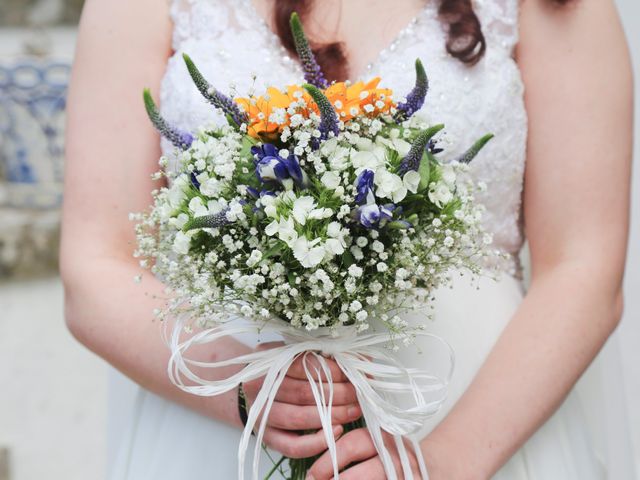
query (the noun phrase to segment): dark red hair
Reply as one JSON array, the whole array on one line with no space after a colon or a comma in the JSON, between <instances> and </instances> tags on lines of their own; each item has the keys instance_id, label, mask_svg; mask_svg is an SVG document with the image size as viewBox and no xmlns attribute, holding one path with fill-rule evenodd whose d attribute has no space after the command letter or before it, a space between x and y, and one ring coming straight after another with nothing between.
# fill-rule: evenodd
<instances>
[{"instance_id":1,"label":"dark red hair","mask_svg":"<svg viewBox=\"0 0 640 480\"><path fill-rule=\"evenodd\" d=\"M475 65L483 56L486 49L486 42L480 22L473 9L471 0L438 0L440 4L438 12L441 20L446 26L448 33L446 44L446 49L449 54L468 65ZM313 0L274 0L274 8L273 12L275 29L283 44L290 53L295 54L295 48L289 24L290 15L294 10L298 13L303 22L312 8ZM310 39L313 50L317 60L326 76L330 80L345 80L348 76L348 62L342 43L338 42L319 44ZM561 5L568 3L572 0L550 0L554 3Z\"/></svg>"}]
</instances>

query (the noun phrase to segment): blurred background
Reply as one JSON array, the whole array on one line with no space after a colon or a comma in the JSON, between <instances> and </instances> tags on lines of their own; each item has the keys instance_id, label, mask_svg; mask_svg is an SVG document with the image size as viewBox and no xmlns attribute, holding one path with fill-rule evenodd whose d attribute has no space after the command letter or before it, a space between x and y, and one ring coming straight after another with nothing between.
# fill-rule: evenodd
<instances>
[{"instance_id":1,"label":"blurred background","mask_svg":"<svg viewBox=\"0 0 640 480\"><path fill-rule=\"evenodd\" d=\"M82 0L0 0L0 480L72 480L105 478L108 430L115 426L107 424L108 397L108 367L73 340L64 326L62 286L56 272L63 166L63 137L65 98ZM625 397L640 398L640 269L640 172L634 170L633 219L626 283L626 314L614 342L619 342L626 385ZM640 63L640 2L636 0L617 0L632 49L636 68ZM638 466L640 472L640 408L628 402ZM640 123L635 137L640 139ZM635 82L640 93L640 81Z\"/></svg>"}]
</instances>

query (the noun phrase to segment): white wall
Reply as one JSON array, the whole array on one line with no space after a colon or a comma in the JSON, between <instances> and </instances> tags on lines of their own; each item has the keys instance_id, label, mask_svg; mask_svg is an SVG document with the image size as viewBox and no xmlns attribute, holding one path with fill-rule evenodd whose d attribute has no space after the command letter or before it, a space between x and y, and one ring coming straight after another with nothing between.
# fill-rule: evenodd
<instances>
[{"instance_id":1,"label":"white wall","mask_svg":"<svg viewBox=\"0 0 640 480\"><path fill-rule=\"evenodd\" d=\"M57 277L0 284L0 447L10 447L11 480L100 480L104 478L106 455L106 367L104 362L83 347L71 337L64 325L62 285Z\"/></svg>"},{"instance_id":2,"label":"white wall","mask_svg":"<svg viewBox=\"0 0 640 480\"><path fill-rule=\"evenodd\" d=\"M637 161L640 156L640 102L640 0L617 0L621 15L632 51L636 72L636 130L635 167L633 172L632 189L632 221L629 248L629 256L625 281L626 297L625 312L622 325L619 330L619 337L622 349L630 417L633 427L633 437L636 448L638 464L640 468L640 408L640 359L639 355L640 337L640 171Z\"/></svg>"}]
</instances>

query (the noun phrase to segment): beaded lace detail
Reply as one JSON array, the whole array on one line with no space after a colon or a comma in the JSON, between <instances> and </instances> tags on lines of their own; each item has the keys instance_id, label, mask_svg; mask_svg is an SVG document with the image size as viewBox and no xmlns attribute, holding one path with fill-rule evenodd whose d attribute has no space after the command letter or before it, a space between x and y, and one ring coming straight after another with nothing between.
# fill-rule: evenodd
<instances>
[{"instance_id":1,"label":"beaded lace detail","mask_svg":"<svg viewBox=\"0 0 640 480\"><path fill-rule=\"evenodd\" d=\"M474 0L474 8L480 19L487 42L487 54L476 66L468 67L445 51L446 34L437 16L437 0L428 0L426 6L396 37L360 75L363 79L381 75L384 86L394 89L397 99L411 90L414 80L413 64L416 58L421 58L430 78L430 90L423 108L418 114L431 122L446 123L446 129L439 137L445 149L444 160L457 156L477 138L489 131L496 136L471 164L471 175L479 182L484 182L488 189L477 197L486 207L484 222L486 229L493 234L495 247L511 256L499 268L513 275L521 274L517 258L522 243L521 207L527 128L527 121L523 98L523 86L519 70L512 56L518 37L518 0ZM206 78L222 92L232 95L247 95L252 89L258 94L271 85L282 86L302 81L303 74L298 62L290 57L276 36L256 11L250 0L170 0L174 25L173 41L174 55L169 59L161 90L161 112L173 125L190 131L205 123L226 121L200 95L190 79L182 59L182 53L189 54ZM173 150L172 145L163 140L163 150L168 156Z\"/></svg>"}]
</instances>

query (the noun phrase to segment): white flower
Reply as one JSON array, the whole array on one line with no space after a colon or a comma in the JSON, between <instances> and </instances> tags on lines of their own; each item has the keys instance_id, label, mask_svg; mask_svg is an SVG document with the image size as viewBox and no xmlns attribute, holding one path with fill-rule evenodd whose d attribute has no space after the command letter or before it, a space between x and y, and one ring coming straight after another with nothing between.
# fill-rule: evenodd
<instances>
[{"instance_id":1,"label":"white flower","mask_svg":"<svg viewBox=\"0 0 640 480\"><path fill-rule=\"evenodd\" d=\"M420 174L414 170L410 170L404 175L403 179L403 183L406 188L412 193L416 193L420 182Z\"/></svg>"},{"instance_id":2,"label":"white flower","mask_svg":"<svg viewBox=\"0 0 640 480\"><path fill-rule=\"evenodd\" d=\"M355 265L351 265L348 269L348 274L353 277L355 278L359 278L362 276L363 272L362 268L354 264Z\"/></svg>"},{"instance_id":3,"label":"white flower","mask_svg":"<svg viewBox=\"0 0 640 480\"><path fill-rule=\"evenodd\" d=\"M262 258L262 252L258 250L254 250L249 257L246 262L247 266L252 267L256 265Z\"/></svg>"},{"instance_id":4,"label":"white flower","mask_svg":"<svg viewBox=\"0 0 640 480\"><path fill-rule=\"evenodd\" d=\"M364 256L361 248L360 248L356 246L352 246L350 249L351 252L356 260L360 260L364 258Z\"/></svg>"},{"instance_id":5,"label":"white flower","mask_svg":"<svg viewBox=\"0 0 640 480\"><path fill-rule=\"evenodd\" d=\"M188 215L184 213L180 213L178 216L170 219L169 222L171 225L178 229L182 229L189 219Z\"/></svg>"},{"instance_id":6,"label":"white flower","mask_svg":"<svg viewBox=\"0 0 640 480\"><path fill-rule=\"evenodd\" d=\"M349 306L349 310L354 313L355 313L361 310L362 308L362 303L357 300L353 300Z\"/></svg>"},{"instance_id":7,"label":"white flower","mask_svg":"<svg viewBox=\"0 0 640 480\"><path fill-rule=\"evenodd\" d=\"M358 151L354 151L351 155L351 159L352 165L357 174L364 169L368 169L377 172L378 168L382 168L384 166L386 159L386 152L384 148L376 145L371 149L361 149Z\"/></svg>"},{"instance_id":8,"label":"white flower","mask_svg":"<svg viewBox=\"0 0 640 480\"><path fill-rule=\"evenodd\" d=\"M296 199L294 202L292 213L296 221L301 225L305 225L305 224L310 212L314 209L316 204L314 199L310 196L304 196Z\"/></svg>"},{"instance_id":9,"label":"white flower","mask_svg":"<svg viewBox=\"0 0 640 480\"><path fill-rule=\"evenodd\" d=\"M278 221L273 221L265 228L265 232L267 235L272 236L277 234L279 239L283 241L291 248L293 244L298 238L298 234L295 228L294 222L292 218L282 218Z\"/></svg>"},{"instance_id":10,"label":"white flower","mask_svg":"<svg viewBox=\"0 0 640 480\"><path fill-rule=\"evenodd\" d=\"M311 210L308 214L307 218L310 219L321 219L330 218L333 214L333 210L328 208L318 208Z\"/></svg>"},{"instance_id":11,"label":"white flower","mask_svg":"<svg viewBox=\"0 0 640 480\"><path fill-rule=\"evenodd\" d=\"M328 224L327 229L327 234L330 238L326 239L325 246L328 253L335 255L341 255L344 251L346 246L346 242L345 237L349 234L348 230L342 228L341 223L333 221Z\"/></svg>"},{"instance_id":12,"label":"white flower","mask_svg":"<svg viewBox=\"0 0 640 480\"><path fill-rule=\"evenodd\" d=\"M371 248L372 248L375 252L380 253L384 251L384 244L381 242L377 240L375 240L372 244Z\"/></svg>"},{"instance_id":13,"label":"white flower","mask_svg":"<svg viewBox=\"0 0 640 480\"><path fill-rule=\"evenodd\" d=\"M442 182L438 182L437 184L431 183L428 195L430 200L436 205L440 208L449 203L453 199L453 195L450 190L449 186Z\"/></svg>"},{"instance_id":14,"label":"white flower","mask_svg":"<svg viewBox=\"0 0 640 480\"><path fill-rule=\"evenodd\" d=\"M337 239L330 238L325 241L325 248L328 254L333 256L337 255L341 255L345 251L345 247L344 243Z\"/></svg>"},{"instance_id":15,"label":"white flower","mask_svg":"<svg viewBox=\"0 0 640 480\"><path fill-rule=\"evenodd\" d=\"M356 239L356 245L361 248L365 247L368 243L368 239L365 237L361 236Z\"/></svg>"},{"instance_id":16,"label":"white flower","mask_svg":"<svg viewBox=\"0 0 640 480\"><path fill-rule=\"evenodd\" d=\"M300 237L294 242L292 247L294 256L301 264L304 268L311 268L321 263L325 255L325 250L324 245L320 244L320 239L316 239L311 241L304 237Z\"/></svg>"},{"instance_id":17,"label":"white flower","mask_svg":"<svg viewBox=\"0 0 640 480\"><path fill-rule=\"evenodd\" d=\"M183 175L175 179L168 192L168 197L170 205L175 208L180 206L185 197L185 189L188 183L188 181L185 175Z\"/></svg>"},{"instance_id":18,"label":"white flower","mask_svg":"<svg viewBox=\"0 0 640 480\"><path fill-rule=\"evenodd\" d=\"M265 228L265 232L268 236L272 236L276 234L278 232L279 226L279 222L275 220L274 220Z\"/></svg>"},{"instance_id":19,"label":"white flower","mask_svg":"<svg viewBox=\"0 0 640 480\"><path fill-rule=\"evenodd\" d=\"M405 140L399 137L399 133L397 129L393 129L390 133L390 138L386 138L381 136L376 137L376 142L383 145L387 146L398 152L402 157L406 156L410 152L411 144Z\"/></svg>"},{"instance_id":20,"label":"white flower","mask_svg":"<svg viewBox=\"0 0 640 480\"><path fill-rule=\"evenodd\" d=\"M323 155L328 156L326 157L331 156L331 154L335 152L335 151L338 146L338 141L336 137L328 139L321 144L320 151Z\"/></svg>"},{"instance_id":21,"label":"white flower","mask_svg":"<svg viewBox=\"0 0 640 480\"><path fill-rule=\"evenodd\" d=\"M229 209L225 215L227 219L231 222L235 222L235 221L244 219L246 216L244 212L242 204L238 201L234 199L229 206Z\"/></svg>"},{"instance_id":22,"label":"white flower","mask_svg":"<svg viewBox=\"0 0 640 480\"><path fill-rule=\"evenodd\" d=\"M453 188L455 186L456 178L456 174L454 168L450 165L443 165L441 171L441 176L442 180L446 183L449 188Z\"/></svg>"},{"instance_id":23,"label":"white flower","mask_svg":"<svg viewBox=\"0 0 640 480\"><path fill-rule=\"evenodd\" d=\"M388 268L387 264L383 262L379 262L376 266L378 272L383 273L387 271L388 269Z\"/></svg>"},{"instance_id":24,"label":"white flower","mask_svg":"<svg viewBox=\"0 0 640 480\"><path fill-rule=\"evenodd\" d=\"M397 203L403 200L407 193L407 188L398 175L391 173L384 169L380 169L375 174L374 179L374 183L377 187L376 192L376 196L383 198L391 198L393 202Z\"/></svg>"},{"instance_id":25,"label":"white flower","mask_svg":"<svg viewBox=\"0 0 640 480\"><path fill-rule=\"evenodd\" d=\"M195 217L205 216L209 214L208 208L204 205L201 197L195 196L197 197L192 198L189 204L189 209L193 212Z\"/></svg>"},{"instance_id":26,"label":"white flower","mask_svg":"<svg viewBox=\"0 0 640 480\"><path fill-rule=\"evenodd\" d=\"M322 184L329 189L334 190L340 185L340 176L335 172L331 171L327 171L322 175L321 180Z\"/></svg>"},{"instance_id":27,"label":"white flower","mask_svg":"<svg viewBox=\"0 0 640 480\"><path fill-rule=\"evenodd\" d=\"M200 184L200 192L205 195L209 197L217 197L221 192L223 188L223 183L218 180L214 178L210 178Z\"/></svg>"},{"instance_id":28,"label":"white flower","mask_svg":"<svg viewBox=\"0 0 640 480\"><path fill-rule=\"evenodd\" d=\"M189 252L190 242L190 235L185 233L181 231L178 231L175 236L173 244L173 252L180 254L186 254Z\"/></svg>"},{"instance_id":29,"label":"white flower","mask_svg":"<svg viewBox=\"0 0 640 480\"><path fill-rule=\"evenodd\" d=\"M333 221L328 224L327 229L327 235L333 238L338 238L343 239L345 233L342 229L341 223Z\"/></svg>"}]
</instances>

